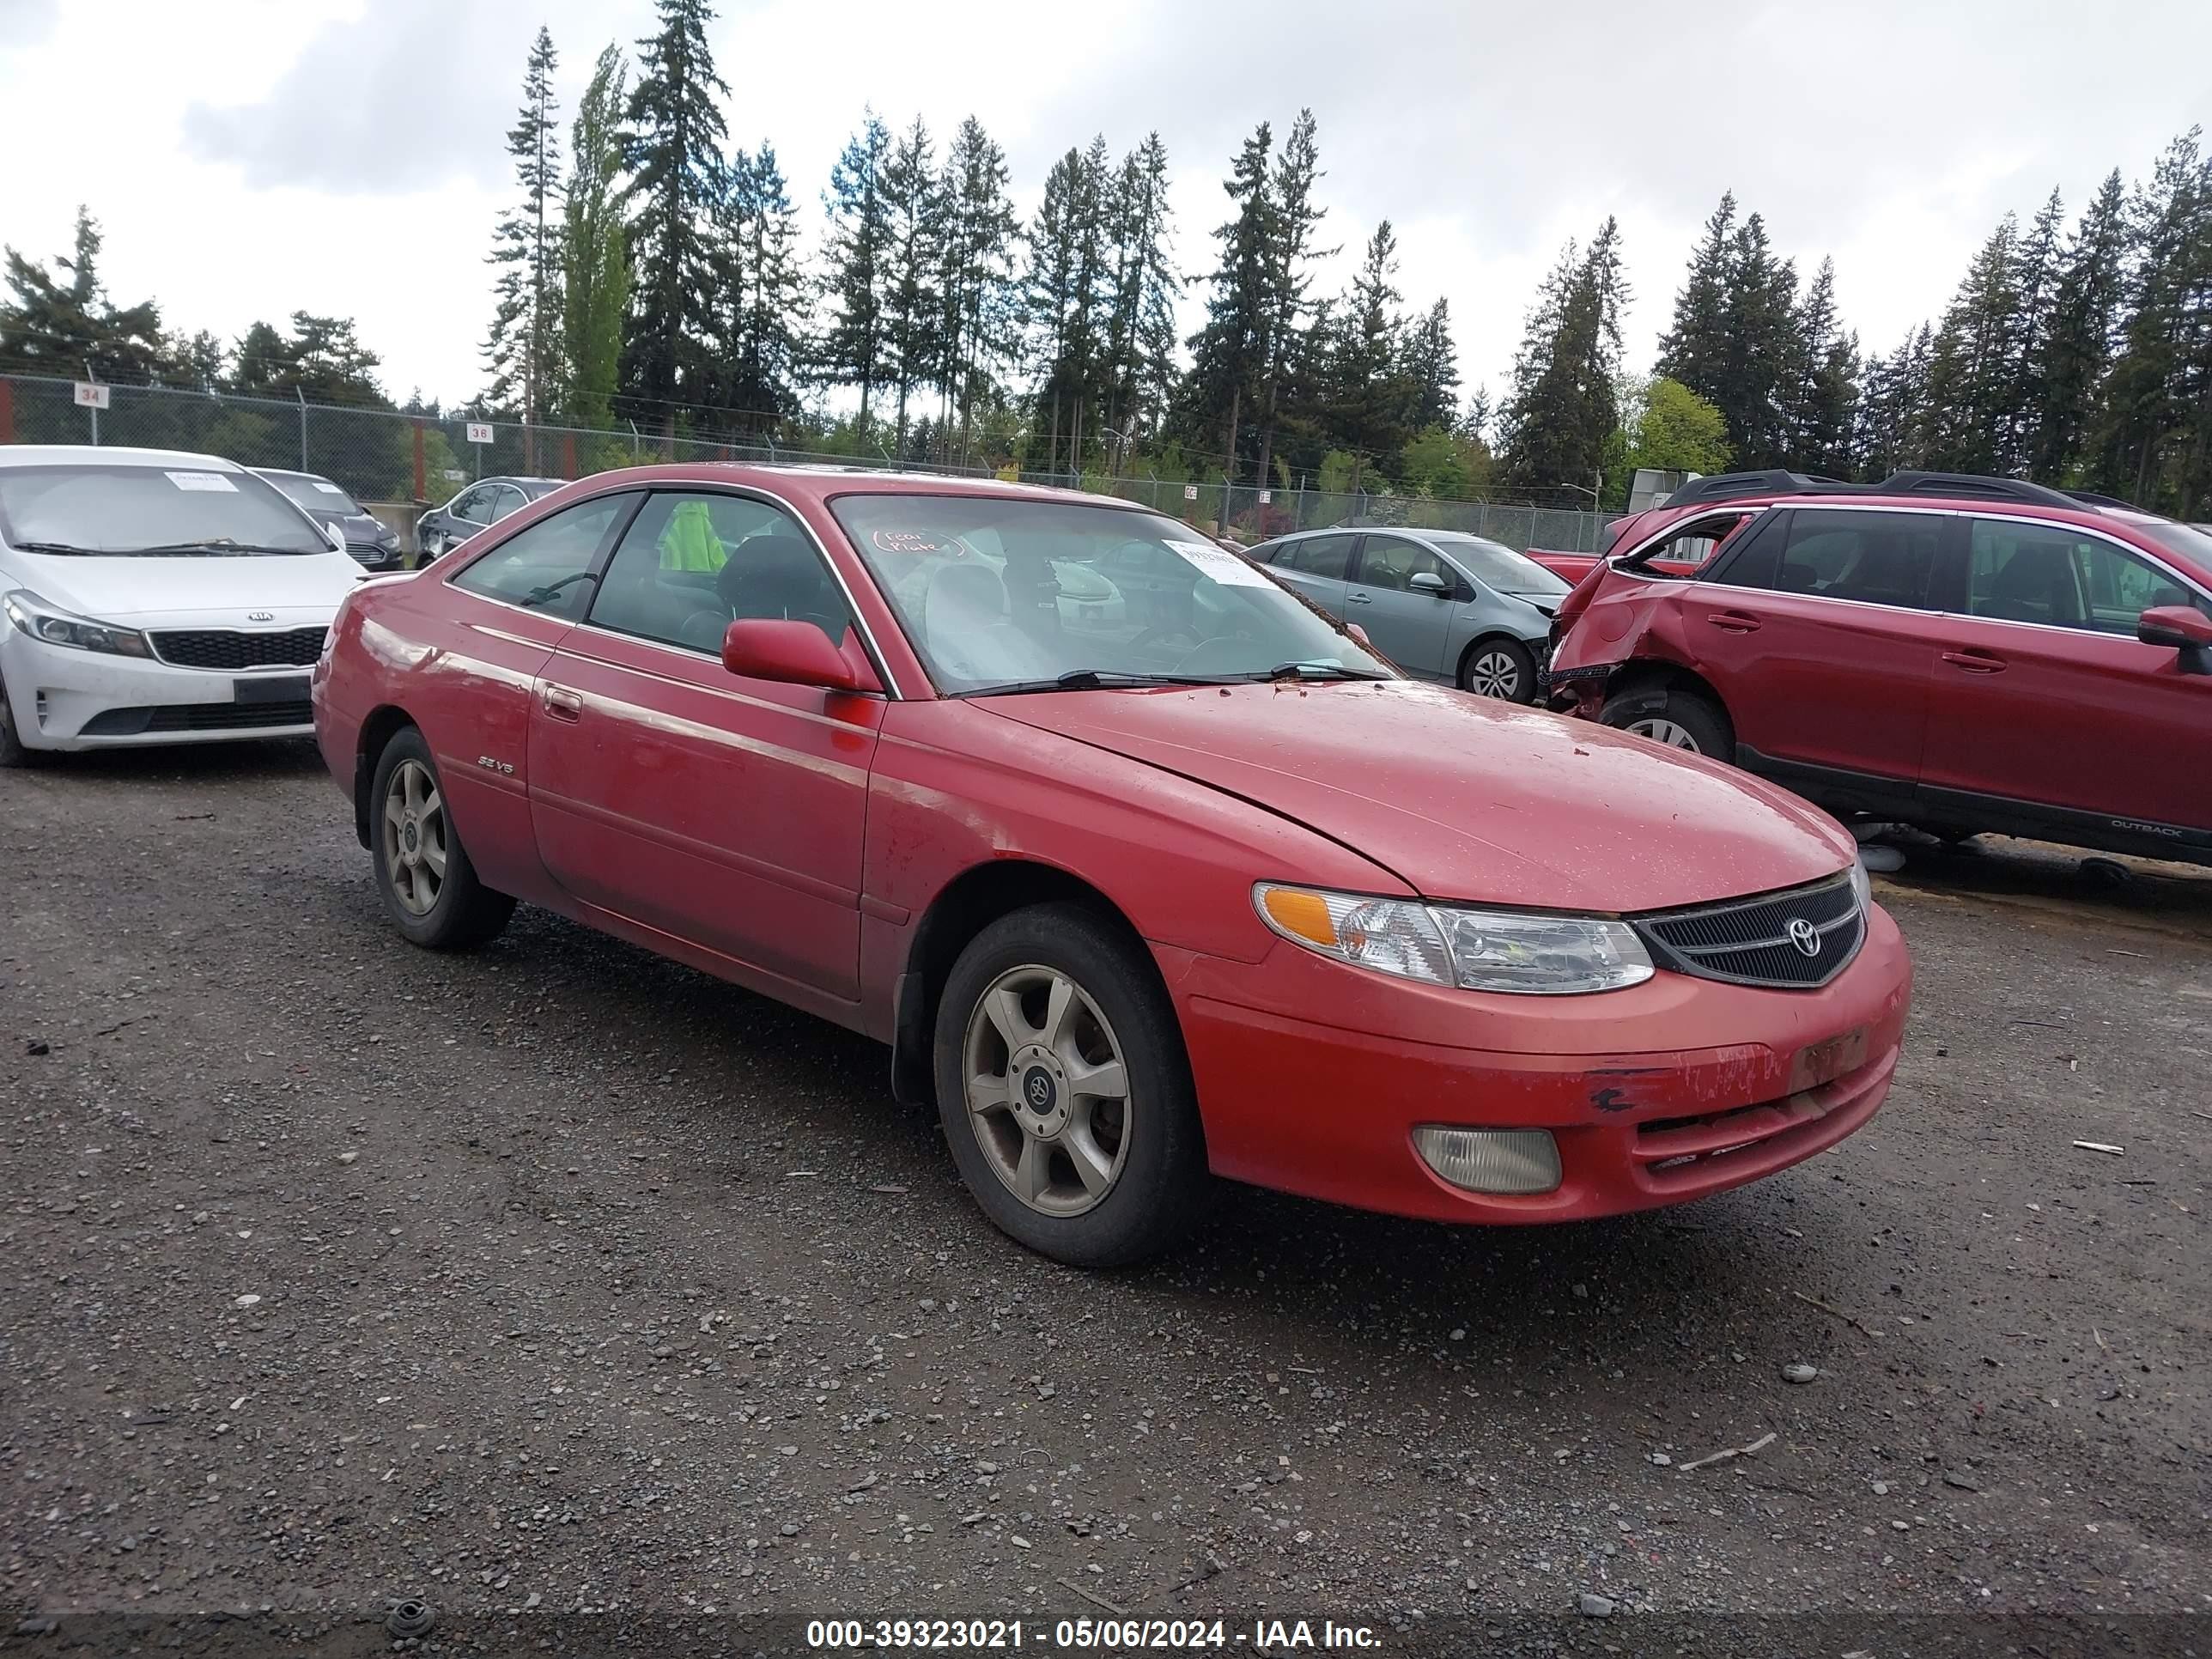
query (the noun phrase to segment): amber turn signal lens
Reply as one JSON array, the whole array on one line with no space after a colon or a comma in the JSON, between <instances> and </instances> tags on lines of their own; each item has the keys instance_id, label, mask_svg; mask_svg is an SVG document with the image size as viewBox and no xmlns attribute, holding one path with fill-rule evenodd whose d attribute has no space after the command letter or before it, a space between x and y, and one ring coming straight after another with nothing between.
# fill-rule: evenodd
<instances>
[{"instance_id":1,"label":"amber turn signal lens","mask_svg":"<svg viewBox=\"0 0 2212 1659\"><path fill-rule=\"evenodd\" d=\"M1285 932L1324 947L1334 948L1340 944L1336 928L1327 902L1316 894L1284 888L1271 888L1266 890L1261 900L1270 919Z\"/></svg>"}]
</instances>

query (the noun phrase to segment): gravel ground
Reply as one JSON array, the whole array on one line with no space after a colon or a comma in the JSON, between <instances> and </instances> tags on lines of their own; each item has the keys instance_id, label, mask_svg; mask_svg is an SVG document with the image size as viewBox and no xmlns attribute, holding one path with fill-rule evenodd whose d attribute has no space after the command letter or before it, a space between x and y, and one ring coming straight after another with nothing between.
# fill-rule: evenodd
<instances>
[{"instance_id":1,"label":"gravel ground","mask_svg":"<svg viewBox=\"0 0 2212 1659\"><path fill-rule=\"evenodd\" d=\"M385 926L342 804L305 744L96 759L0 778L0 1097L9 1118L0 1264L0 1620L221 1608L374 1608L418 1594L454 1619L511 1609L654 1616L1191 1613L1358 1618L1392 1636L1564 1613L1569 1632L1724 1613L2203 1614L2212 1603L2204 1149L2212 1125L2212 878L2172 871L2106 886L2049 854L1929 854L1883 887L1918 962L1918 1006L1890 1104L1852 1141L1777 1179L1691 1207L1619 1222L1514 1232L1441 1230L1230 1188L1189 1249L1146 1272L1087 1277L1030 1256L990 1230L958 1185L932 1120L889 1101L884 1050L533 910L474 957L413 951Z\"/></svg>"}]
</instances>

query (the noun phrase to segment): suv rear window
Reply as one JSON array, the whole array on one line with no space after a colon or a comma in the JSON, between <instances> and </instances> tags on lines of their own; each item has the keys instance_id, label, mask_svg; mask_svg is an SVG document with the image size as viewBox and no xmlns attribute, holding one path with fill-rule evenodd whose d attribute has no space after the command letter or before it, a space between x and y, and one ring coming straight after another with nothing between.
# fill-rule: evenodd
<instances>
[{"instance_id":1,"label":"suv rear window","mask_svg":"<svg viewBox=\"0 0 2212 1659\"><path fill-rule=\"evenodd\" d=\"M1929 591L1947 520L1939 514L1801 508L1795 510L1770 580L1764 571L1725 572L1723 578L1737 585L1770 586L1780 592L1917 609L1928 609Z\"/></svg>"}]
</instances>

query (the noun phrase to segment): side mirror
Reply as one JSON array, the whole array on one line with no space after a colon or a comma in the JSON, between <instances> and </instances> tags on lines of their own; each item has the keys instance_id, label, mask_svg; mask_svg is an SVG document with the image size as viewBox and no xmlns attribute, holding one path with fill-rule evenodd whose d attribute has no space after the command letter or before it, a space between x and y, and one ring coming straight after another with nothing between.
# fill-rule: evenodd
<instances>
[{"instance_id":1,"label":"side mirror","mask_svg":"<svg viewBox=\"0 0 2212 1659\"><path fill-rule=\"evenodd\" d=\"M1378 657L1382 657L1382 653L1375 646L1367 632L1361 624L1354 622L1346 623L1346 633L1360 647Z\"/></svg>"},{"instance_id":2,"label":"side mirror","mask_svg":"<svg viewBox=\"0 0 2212 1659\"><path fill-rule=\"evenodd\" d=\"M1443 576L1432 572L1419 572L1409 577L1409 587L1413 591L1440 598L1449 596L1453 586Z\"/></svg>"},{"instance_id":3,"label":"side mirror","mask_svg":"<svg viewBox=\"0 0 2212 1659\"><path fill-rule=\"evenodd\" d=\"M818 625L808 622L778 619L741 619L731 622L724 635L721 650L722 665L731 674L772 682L850 692L869 688L850 662Z\"/></svg>"},{"instance_id":4,"label":"side mirror","mask_svg":"<svg viewBox=\"0 0 2212 1659\"><path fill-rule=\"evenodd\" d=\"M2174 649L2180 653L2180 668L2185 673L2212 673L2212 619L2191 606L2176 605L2152 607L2140 613L2136 636L2143 643Z\"/></svg>"}]
</instances>

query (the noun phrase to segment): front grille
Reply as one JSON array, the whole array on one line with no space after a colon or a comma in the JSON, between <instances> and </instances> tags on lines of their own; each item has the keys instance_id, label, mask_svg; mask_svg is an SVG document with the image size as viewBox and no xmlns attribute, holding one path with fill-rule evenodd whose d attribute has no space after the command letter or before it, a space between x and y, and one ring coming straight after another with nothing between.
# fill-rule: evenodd
<instances>
[{"instance_id":1,"label":"front grille","mask_svg":"<svg viewBox=\"0 0 2212 1659\"><path fill-rule=\"evenodd\" d=\"M185 732L234 730L258 730L311 726L313 719L312 704L307 699L285 702L238 703L215 703L128 708L101 711L84 725L79 735L88 737L135 736L150 732Z\"/></svg>"},{"instance_id":2,"label":"front grille","mask_svg":"<svg viewBox=\"0 0 2212 1659\"><path fill-rule=\"evenodd\" d=\"M156 655L167 664L198 669L232 671L274 666L312 666L319 658L327 629L320 626L278 631L252 632L236 630L155 631L149 635Z\"/></svg>"},{"instance_id":3,"label":"front grille","mask_svg":"<svg viewBox=\"0 0 2212 1659\"><path fill-rule=\"evenodd\" d=\"M1814 885L1709 906L1656 914L1633 920L1658 964L1686 974L1723 981L1774 988L1814 988L1826 984L1850 962L1863 939L1864 921L1847 873ZM1809 928L1812 951L1801 946Z\"/></svg>"}]
</instances>

